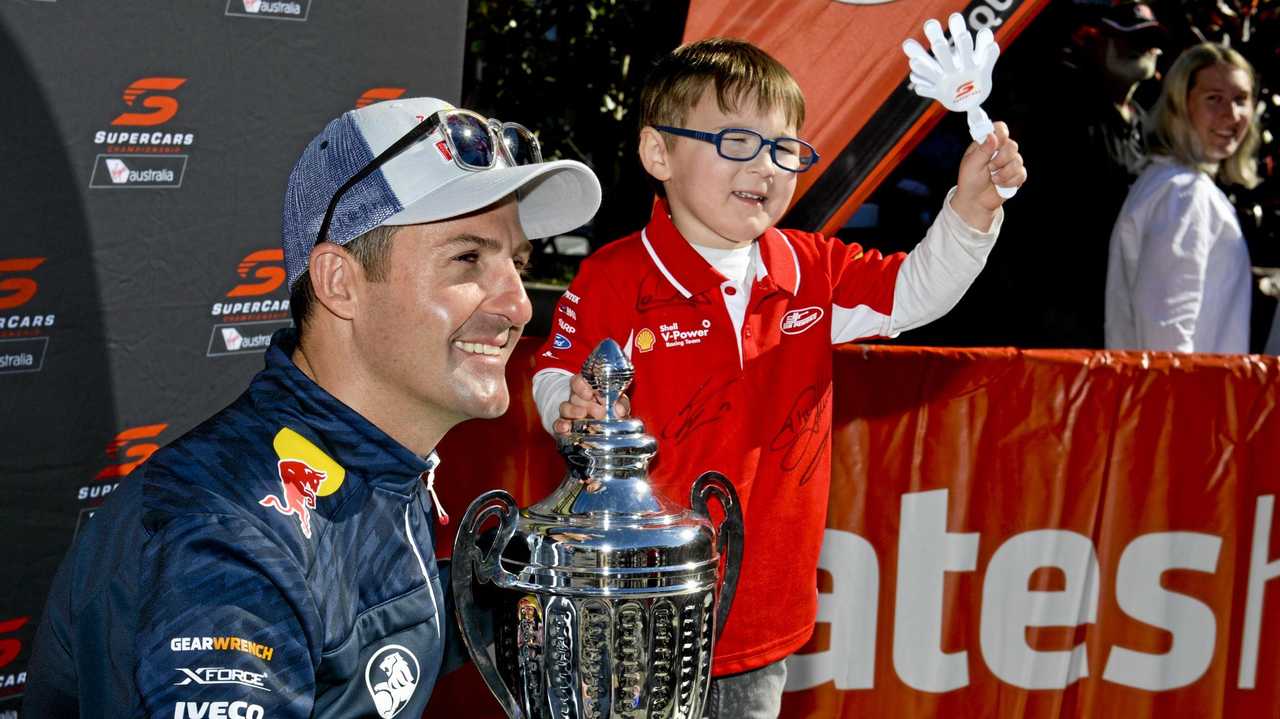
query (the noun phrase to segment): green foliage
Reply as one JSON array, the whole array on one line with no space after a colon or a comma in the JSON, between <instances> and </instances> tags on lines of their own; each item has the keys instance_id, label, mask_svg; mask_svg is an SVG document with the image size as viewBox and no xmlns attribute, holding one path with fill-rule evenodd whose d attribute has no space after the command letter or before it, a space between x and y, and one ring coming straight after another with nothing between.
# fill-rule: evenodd
<instances>
[{"instance_id":1,"label":"green foliage","mask_svg":"<svg viewBox=\"0 0 1280 719\"><path fill-rule=\"evenodd\" d=\"M469 8L462 106L502 119L519 122L537 132L547 158L577 159L594 168L604 189L604 203L590 230L593 248L641 227L647 219L653 195L635 156L639 91L653 62L679 44L687 11L687 2L653 0L472 0ZM544 262L533 270L537 276L550 280L567 271Z\"/></svg>"}]
</instances>

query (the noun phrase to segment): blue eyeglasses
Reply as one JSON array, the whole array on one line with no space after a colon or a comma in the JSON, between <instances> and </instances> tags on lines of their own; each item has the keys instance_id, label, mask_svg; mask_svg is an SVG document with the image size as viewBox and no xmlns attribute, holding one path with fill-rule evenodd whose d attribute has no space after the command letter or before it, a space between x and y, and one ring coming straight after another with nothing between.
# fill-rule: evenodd
<instances>
[{"instance_id":1,"label":"blue eyeglasses","mask_svg":"<svg viewBox=\"0 0 1280 719\"><path fill-rule=\"evenodd\" d=\"M807 171L821 158L812 145L797 138L783 137L768 139L751 129L729 128L713 133L656 124L655 129L673 135L695 139L714 144L720 156L730 160L743 162L753 160L765 146L769 147L771 158L775 165L787 171L797 173Z\"/></svg>"}]
</instances>

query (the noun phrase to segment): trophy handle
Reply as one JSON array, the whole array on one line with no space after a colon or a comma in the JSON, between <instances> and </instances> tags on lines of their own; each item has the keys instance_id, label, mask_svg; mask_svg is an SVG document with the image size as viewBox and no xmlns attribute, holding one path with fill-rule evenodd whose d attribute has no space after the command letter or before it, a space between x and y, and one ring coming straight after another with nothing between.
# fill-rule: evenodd
<instances>
[{"instance_id":1,"label":"trophy handle","mask_svg":"<svg viewBox=\"0 0 1280 719\"><path fill-rule=\"evenodd\" d=\"M518 508L512 495L502 489L484 493L470 504L458 528L454 544L451 583L457 618L466 647L480 674L509 717L513 719L525 719L515 696L503 680L496 666L495 638L491 632L487 638L483 630L484 611L476 606L473 594L473 581L484 583L492 582L501 587L508 586L513 577L498 564L502 551L515 532ZM478 528L493 516L499 519L498 531L487 553L482 553L476 542Z\"/></svg>"},{"instance_id":2,"label":"trophy handle","mask_svg":"<svg viewBox=\"0 0 1280 719\"><path fill-rule=\"evenodd\" d=\"M740 571L743 546L743 523L740 504L734 487L723 474L713 471L704 472L693 484L690 499L691 508L709 518L708 496L715 494L724 511L725 516L717 530L717 548L720 555L725 557L725 567L717 603L715 637L718 641L733 602Z\"/></svg>"}]
</instances>

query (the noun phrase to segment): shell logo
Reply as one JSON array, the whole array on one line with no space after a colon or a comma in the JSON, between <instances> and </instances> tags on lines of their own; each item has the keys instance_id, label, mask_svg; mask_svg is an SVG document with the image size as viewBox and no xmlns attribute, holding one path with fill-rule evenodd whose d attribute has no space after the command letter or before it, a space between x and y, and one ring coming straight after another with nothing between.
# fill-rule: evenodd
<instances>
[{"instance_id":1,"label":"shell logo","mask_svg":"<svg viewBox=\"0 0 1280 719\"><path fill-rule=\"evenodd\" d=\"M642 353L646 353L650 351L654 348L656 341L656 335L648 328L644 328L636 335L635 344L638 350Z\"/></svg>"}]
</instances>

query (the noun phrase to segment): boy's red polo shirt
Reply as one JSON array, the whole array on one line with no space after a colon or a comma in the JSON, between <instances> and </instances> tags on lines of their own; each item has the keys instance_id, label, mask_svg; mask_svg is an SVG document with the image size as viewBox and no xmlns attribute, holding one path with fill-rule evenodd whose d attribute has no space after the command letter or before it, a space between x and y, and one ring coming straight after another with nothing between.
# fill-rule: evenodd
<instances>
[{"instance_id":1,"label":"boy's red polo shirt","mask_svg":"<svg viewBox=\"0 0 1280 719\"><path fill-rule=\"evenodd\" d=\"M735 602L716 650L713 673L719 676L755 669L785 657L803 645L811 634L817 610L816 568L824 530L829 487L832 380L832 316L853 320L859 337L887 334L898 269L906 255L884 256L814 234L770 229L759 240L760 259L741 333L741 362L734 328L720 293L737 291L694 250L671 223L665 203L659 201L645 230L605 246L585 260L576 278L557 306L550 337L537 358L537 371L579 372L586 355L606 336L624 345L635 367L631 411L658 440L659 451L649 470L653 485L671 499L687 504L692 481L708 469L721 472L733 482L740 498L745 522L744 560Z\"/></svg>"}]
</instances>

